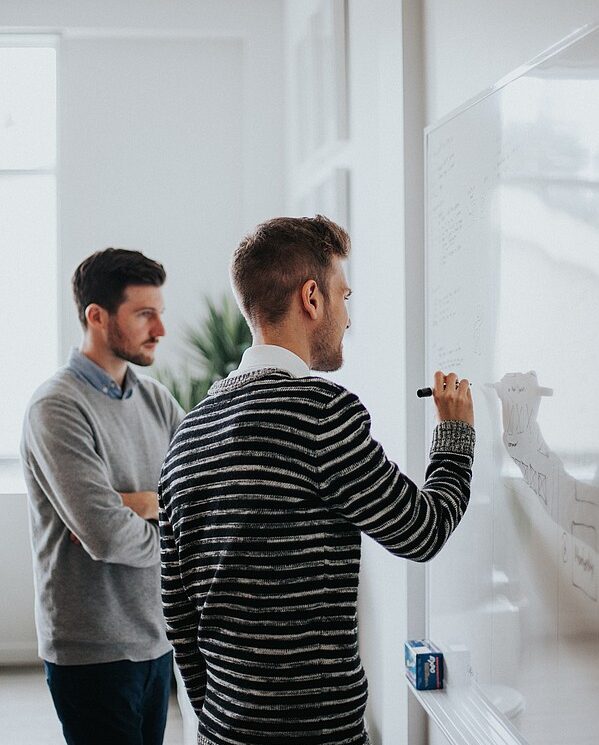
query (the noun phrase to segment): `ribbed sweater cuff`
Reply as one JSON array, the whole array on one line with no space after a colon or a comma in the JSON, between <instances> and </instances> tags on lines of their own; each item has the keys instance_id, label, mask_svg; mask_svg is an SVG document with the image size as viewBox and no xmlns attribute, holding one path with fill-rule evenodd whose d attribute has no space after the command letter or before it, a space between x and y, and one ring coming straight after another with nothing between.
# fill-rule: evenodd
<instances>
[{"instance_id":1,"label":"ribbed sweater cuff","mask_svg":"<svg viewBox=\"0 0 599 745\"><path fill-rule=\"evenodd\" d=\"M434 431L430 450L431 454L441 452L463 454L473 457L475 444L475 431L473 427L465 422L454 420L440 422L436 427Z\"/></svg>"}]
</instances>

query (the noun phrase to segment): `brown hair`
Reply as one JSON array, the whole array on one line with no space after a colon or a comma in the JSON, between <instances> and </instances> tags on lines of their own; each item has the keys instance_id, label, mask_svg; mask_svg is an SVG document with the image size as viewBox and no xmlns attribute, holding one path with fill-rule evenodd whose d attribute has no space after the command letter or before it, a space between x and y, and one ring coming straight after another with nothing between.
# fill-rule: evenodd
<instances>
[{"instance_id":1,"label":"brown hair","mask_svg":"<svg viewBox=\"0 0 599 745\"><path fill-rule=\"evenodd\" d=\"M329 272L334 256L345 258L350 254L350 237L344 229L324 216L318 215L312 218L279 217L264 222L243 239L234 253L231 268L232 283L242 309L250 323L276 324L287 314L293 292L298 289L309 279L315 280L324 296L328 293Z\"/></svg>"},{"instance_id":2,"label":"brown hair","mask_svg":"<svg viewBox=\"0 0 599 745\"><path fill-rule=\"evenodd\" d=\"M108 248L91 255L78 266L72 278L72 288L80 322L86 328L85 310L89 304L95 303L106 309L110 314L114 314L124 299L126 287L130 285L151 285L159 287L164 283L166 276L163 266L157 262L145 256L140 252L123 249Z\"/></svg>"}]
</instances>

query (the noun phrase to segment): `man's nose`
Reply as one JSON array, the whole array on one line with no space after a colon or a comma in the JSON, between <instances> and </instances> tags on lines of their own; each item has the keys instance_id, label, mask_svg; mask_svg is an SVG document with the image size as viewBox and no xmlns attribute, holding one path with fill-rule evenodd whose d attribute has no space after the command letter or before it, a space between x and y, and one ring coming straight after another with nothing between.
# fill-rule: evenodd
<instances>
[{"instance_id":1,"label":"man's nose","mask_svg":"<svg viewBox=\"0 0 599 745\"><path fill-rule=\"evenodd\" d=\"M161 337L165 335L165 328L163 323L161 319L157 318L153 326L152 331L152 335L155 337Z\"/></svg>"}]
</instances>

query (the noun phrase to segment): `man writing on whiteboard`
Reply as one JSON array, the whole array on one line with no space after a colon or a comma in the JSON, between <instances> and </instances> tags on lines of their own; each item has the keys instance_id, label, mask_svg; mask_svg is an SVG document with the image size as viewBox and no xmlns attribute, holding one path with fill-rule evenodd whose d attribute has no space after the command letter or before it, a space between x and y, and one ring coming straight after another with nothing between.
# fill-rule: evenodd
<instances>
[{"instance_id":1,"label":"man writing on whiteboard","mask_svg":"<svg viewBox=\"0 0 599 745\"><path fill-rule=\"evenodd\" d=\"M342 341L350 322L347 307L350 291L343 267L351 245L346 231L321 215L314 218L276 218L261 225L241 242L232 261L232 279L238 302L252 328L254 341L235 372L212 387L206 399L187 416L170 446L160 482L163 602L168 634L199 721L199 745L365 745L368 741L363 722L368 687L358 652L356 612L361 531L396 555L418 561L427 561L440 550L463 515L468 504L474 445L473 410L468 381L439 372L435 374L434 395L440 421L434 432L430 462L422 490L409 480L371 437L369 413L355 395L327 379L311 376L311 370L334 371L343 364Z\"/></svg>"}]
</instances>

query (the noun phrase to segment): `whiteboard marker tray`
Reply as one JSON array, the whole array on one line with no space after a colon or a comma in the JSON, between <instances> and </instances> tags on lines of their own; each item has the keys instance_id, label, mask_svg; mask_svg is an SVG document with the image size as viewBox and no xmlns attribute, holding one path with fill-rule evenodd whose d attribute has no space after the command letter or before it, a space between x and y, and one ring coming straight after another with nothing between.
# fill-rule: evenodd
<instances>
[{"instance_id":1,"label":"whiteboard marker tray","mask_svg":"<svg viewBox=\"0 0 599 745\"><path fill-rule=\"evenodd\" d=\"M447 688L439 691L425 691L417 690L408 682L410 689L427 713L447 738L451 745L526 745L526 742L507 718L502 715L477 684L471 683L452 689ZM514 701L511 713L517 713L518 702ZM505 692L497 691L507 700Z\"/></svg>"}]
</instances>

